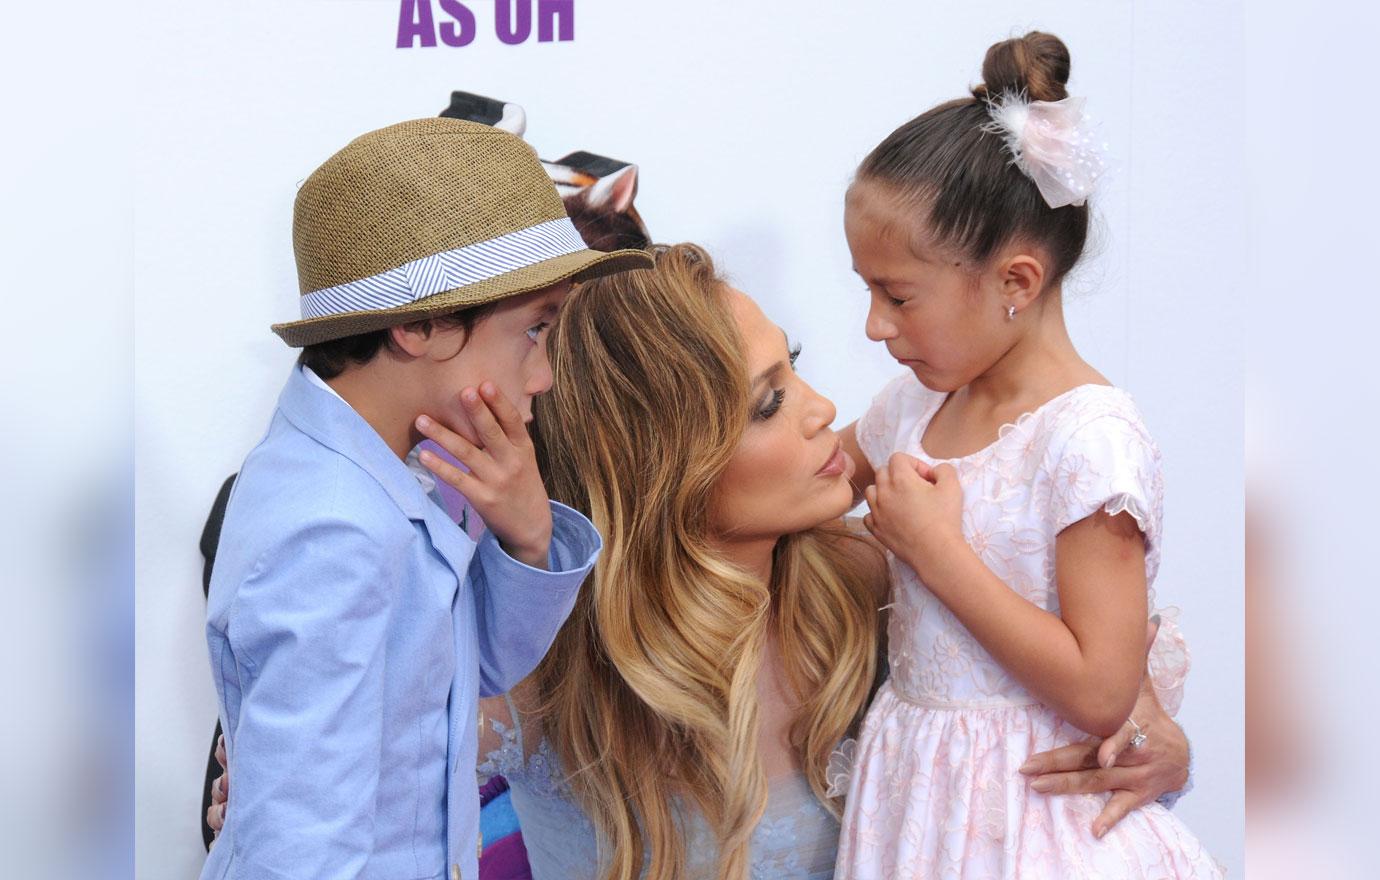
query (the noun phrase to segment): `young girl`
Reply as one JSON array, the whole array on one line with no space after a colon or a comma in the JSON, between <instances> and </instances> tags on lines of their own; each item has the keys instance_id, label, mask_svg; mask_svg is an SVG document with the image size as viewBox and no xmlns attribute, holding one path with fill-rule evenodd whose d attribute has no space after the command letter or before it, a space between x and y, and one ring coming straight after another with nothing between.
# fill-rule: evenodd
<instances>
[{"instance_id":1,"label":"young girl","mask_svg":"<svg viewBox=\"0 0 1380 880\"><path fill-rule=\"evenodd\" d=\"M872 294L866 333L911 370L884 388L862 419L844 432L871 507L865 524L891 552L895 587L889 635L891 674L866 716L846 804L838 867L839 878L1220 877L1213 859L1177 818L1156 803L1140 809L1099 838L1090 830L1106 796L1046 797L1018 770L1028 755L1093 735L1109 737L1127 724L1141 678L1149 588L1158 565L1162 499L1159 453L1132 401L1080 358L1066 333L1060 284L1083 250L1088 222L1086 198L1102 167L1078 99L1068 97L1069 53L1058 37L1033 32L990 48L974 96L938 106L893 132L863 163L846 200L846 231L855 266ZM1136 746L1155 731L1136 729Z\"/></svg>"}]
</instances>

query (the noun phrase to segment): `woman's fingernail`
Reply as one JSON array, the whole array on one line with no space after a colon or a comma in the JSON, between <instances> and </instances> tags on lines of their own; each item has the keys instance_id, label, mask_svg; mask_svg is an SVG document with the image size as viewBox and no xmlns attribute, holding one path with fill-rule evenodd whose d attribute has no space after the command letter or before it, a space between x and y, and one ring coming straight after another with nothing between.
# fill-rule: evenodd
<instances>
[{"instance_id":1,"label":"woman's fingernail","mask_svg":"<svg viewBox=\"0 0 1380 880\"><path fill-rule=\"evenodd\" d=\"M484 394L491 397L495 395L496 391L496 386L490 382L485 382L481 387Z\"/></svg>"},{"instance_id":2,"label":"woman's fingernail","mask_svg":"<svg viewBox=\"0 0 1380 880\"><path fill-rule=\"evenodd\" d=\"M478 394L476 390L471 388L472 389L467 389L463 392L462 396L466 403L473 405L478 403Z\"/></svg>"},{"instance_id":3,"label":"woman's fingernail","mask_svg":"<svg viewBox=\"0 0 1380 880\"><path fill-rule=\"evenodd\" d=\"M1035 769L1037 764L1033 761L1028 761L1021 765L1018 771L1023 774L1031 774Z\"/></svg>"},{"instance_id":4,"label":"woman's fingernail","mask_svg":"<svg viewBox=\"0 0 1380 880\"><path fill-rule=\"evenodd\" d=\"M419 429L424 431L429 430L432 424L431 419L423 414L416 419L416 424Z\"/></svg>"},{"instance_id":5,"label":"woman's fingernail","mask_svg":"<svg viewBox=\"0 0 1380 880\"><path fill-rule=\"evenodd\" d=\"M1106 828L1099 826L1095 826L1093 831L1095 838L1100 839L1104 836L1106 832Z\"/></svg>"},{"instance_id":6,"label":"woman's fingernail","mask_svg":"<svg viewBox=\"0 0 1380 880\"><path fill-rule=\"evenodd\" d=\"M1032 789L1038 792L1047 792L1053 788L1053 781L1046 778L1040 778L1033 781L1031 784Z\"/></svg>"}]
</instances>

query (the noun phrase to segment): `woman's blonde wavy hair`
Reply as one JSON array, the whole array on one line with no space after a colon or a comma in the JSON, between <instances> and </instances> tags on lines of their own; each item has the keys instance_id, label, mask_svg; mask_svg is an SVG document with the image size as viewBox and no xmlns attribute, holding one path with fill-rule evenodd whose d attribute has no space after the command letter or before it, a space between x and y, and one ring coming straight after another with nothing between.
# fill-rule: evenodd
<instances>
[{"instance_id":1,"label":"woman's blonde wavy hair","mask_svg":"<svg viewBox=\"0 0 1380 880\"><path fill-rule=\"evenodd\" d=\"M826 797L825 769L830 753L861 716L874 677L878 614L866 564L841 528L826 526L782 537L775 550L771 584L765 585L728 561L717 551L709 520L716 482L734 454L751 412L744 345L710 256L693 244L654 247L655 267L588 282L570 297L549 341L555 385L537 401L538 444L552 497L586 512L605 539L605 550L566 624L533 677L546 739L555 746L576 796L597 829L605 880L664 880L685 878L687 857L679 809L697 807L719 838L718 878L747 878L750 837L767 804L767 785L758 754L757 672L768 633L776 635L786 680L800 703L789 733L814 792L838 814L838 805Z\"/></svg>"}]
</instances>

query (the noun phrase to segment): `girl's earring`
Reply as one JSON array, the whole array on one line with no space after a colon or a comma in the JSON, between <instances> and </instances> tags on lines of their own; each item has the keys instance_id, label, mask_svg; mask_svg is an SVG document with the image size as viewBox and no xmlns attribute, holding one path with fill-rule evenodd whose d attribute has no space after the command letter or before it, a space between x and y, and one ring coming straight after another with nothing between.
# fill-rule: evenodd
<instances>
[{"instance_id":1,"label":"girl's earring","mask_svg":"<svg viewBox=\"0 0 1380 880\"><path fill-rule=\"evenodd\" d=\"M1010 305L1007 310L1007 314L1008 320L1014 320L1017 310L1014 305Z\"/></svg>"}]
</instances>

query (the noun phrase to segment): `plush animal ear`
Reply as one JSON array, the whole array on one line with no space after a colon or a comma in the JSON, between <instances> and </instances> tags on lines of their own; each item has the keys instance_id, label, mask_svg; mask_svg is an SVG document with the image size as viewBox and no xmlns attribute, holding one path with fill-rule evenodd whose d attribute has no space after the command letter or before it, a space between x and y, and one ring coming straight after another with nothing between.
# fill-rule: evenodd
<instances>
[{"instance_id":1,"label":"plush animal ear","mask_svg":"<svg viewBox=\"0 0 1380 880\"><path fill-rule=\"evenodd\" d=\"M588 194L588 204L594 208L606 209L616 213L626 213L631 207L636 196L638 169L637 165L628 165L623 168L598 180L591 188Z\"/></svg>"},{"instance_id":2,"label":"plush animal ear","mask_svg":"<svg viewBox=\"0 0 1380 880\"><path fill-rule=\"evenodd\" d=\"M441 117L465 120L492 126L520 137L524 136L527 123L524 109L519 105L464 91L452 91L450 105L440 113Z\"/></svg>"},{"instance_id":3,"label":"plush animal ear","mask_svg":"<svg viewBox=\"0 0 1380 880\"><path fill-rule=\"evenodd\" d=\"M524 109L520 105L508 103L503 105L502 117L494 126L494 127L508 132L520 138L524 136L527 125L527 121Z\"/></svg>"}]
</instances>

